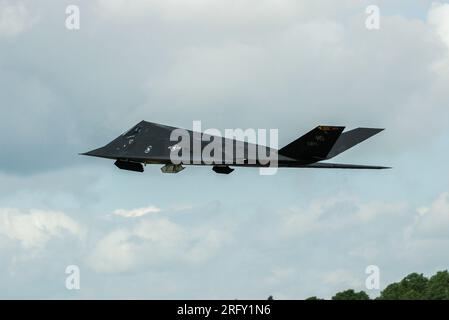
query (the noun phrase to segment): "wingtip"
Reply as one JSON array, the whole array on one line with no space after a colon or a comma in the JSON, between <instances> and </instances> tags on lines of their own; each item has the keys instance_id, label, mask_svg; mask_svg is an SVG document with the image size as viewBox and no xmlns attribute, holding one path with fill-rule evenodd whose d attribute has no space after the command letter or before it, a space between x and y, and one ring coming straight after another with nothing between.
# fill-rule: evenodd
<instances>
[{"instance_id":1,"label":"wingtip","mask_svg":"<svg viewBox=\"0 0 449 320\"><path fill-rule=\"evenodd\" d=\"M376 169L384 170L393 169L393 167L381 166L377 166Z\"/></svg>"}]
</instances>

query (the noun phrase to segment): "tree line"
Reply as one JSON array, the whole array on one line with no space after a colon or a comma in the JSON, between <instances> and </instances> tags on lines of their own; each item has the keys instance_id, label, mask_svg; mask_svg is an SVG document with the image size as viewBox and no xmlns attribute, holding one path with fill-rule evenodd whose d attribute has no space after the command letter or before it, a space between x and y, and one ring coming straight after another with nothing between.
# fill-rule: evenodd
<instances>
[{"instance_id":1,"label":"tree line","mask_svg":"<svg viewBox=\"0 0 449 320\"><path fill-rule=\"evenodd\" d=\"M444 271L440 271L428 278L422 274L412 273L403 278L401 281L389 284L385 289L381 291L379 296L374 298L373 300L449 300L449 272L445 269ZM372 300L365 291L356 291L352 289L348 289L343 291L339 292L332 296L331 300ZM314 296L304 299L306 300L324 300L324 299ZM269 296L268 300L274 300L273 296Z\"/></svg>"},{"instance_id":2,"label":"tree line","mask_svg":"<svg viewBox=\"0 0 449 320\"><path fill-rule=\"evenodd\" d=\"M408 275L400 281L388 285L380 294L375 300L449 300L449 274L447 270L440 271L428 278L422 274L412 273ZM337 293L330 299L335 300L370 300L369 295L364 291L356 291L352 289L348 289ZM314 296L306 299L307 300L320 300L320 298Z\"/></svg>"}]
</instances>

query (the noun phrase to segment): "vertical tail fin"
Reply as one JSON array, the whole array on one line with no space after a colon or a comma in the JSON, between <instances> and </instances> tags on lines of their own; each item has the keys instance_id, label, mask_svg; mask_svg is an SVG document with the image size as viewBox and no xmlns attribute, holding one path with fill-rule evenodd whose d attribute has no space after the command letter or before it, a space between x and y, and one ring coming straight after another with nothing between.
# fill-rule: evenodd
<instances>
[{"instance_id":1,"label":"vertical tail fin","mask_svg":"<svg viewBox=\"0 0 449 320\"><path fill-rule=\"evenodd\" d=\"M364 141L369 138L384 130L385 129L369 128L359 128L343 133L338 139L327 156L327 159L330 159L343 152Z\"/></svg>"},{"instance_id":2,"label":"vertical tail fin","mask_svg":"<svg viewBox=\"0 0 449 320\"><path fill-rule=\"evenodd\" d=\"M326 159L329 153L342 133L345 127L337 126L319 126L279 150L279 154L296 159L303 160L309 162L314 162Z\"/></svg>"}]
</instances>

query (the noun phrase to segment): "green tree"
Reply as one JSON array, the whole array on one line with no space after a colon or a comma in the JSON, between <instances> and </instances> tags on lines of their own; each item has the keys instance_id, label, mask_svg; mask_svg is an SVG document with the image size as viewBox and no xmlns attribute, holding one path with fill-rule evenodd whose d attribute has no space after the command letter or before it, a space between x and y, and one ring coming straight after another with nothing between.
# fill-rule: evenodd
<instances>
[{"instance_id":1,"label":"green tree","mask_svg":"<svg viewBox=\"0 0 449 320\"><path fill-rule=\"evenodd\" d=\"M304 300L325 300L320 298L319 298L315 296L311 296L313 297L309 297Z\"/></svg>"},{"instance_id":2,"label":"green tree","mask_svg":"<svg viewBox=\"0 0 449 320\"><path fill-rule=\"evenodd\" d=\"M332 300L368 300L370 299L366 292L362 291L356 292L352 289L351 289L336 293L332 298Z\"/></svg>"},{"instance_id":3,"label":"green tree","mask_svg":"<svg viewBox=\"0 0 449 320\"><path fill-rule=\"evenodd\" d=\"M435 300L449 300L449 274L447 270L443 271L439 271L428 280L426 292L426 299Z\"/></svg>"},{"instance_id":4,"label":"green tree","mask_svg":"<svg viewBox=\"0 0 449 320\"><path fill-rule=\"evenodd\" d=\"M428 279L423 274L413 273L408 275L400 281L387 286L376 299L385 300L449 300L449 273L447 269L443 271L440 271ZM369 296L363 291L356 292L352 289L336 293L331 300L370 300ZM305 299L308 300L325 300L314 296Z\"/></svg>"},{"instance_id":5,"label":"green tree","mask_svg":"<svg viewBox=\"0 0 449 320\"><path fill-rule=\"evenodd\" d=\"M427 299L427 288L429 280L422 274L415 273L411 273L398 283L394 283L387 286L381 293L379 299L384 300L422 300Z\"/></svg>"}]
</instances>

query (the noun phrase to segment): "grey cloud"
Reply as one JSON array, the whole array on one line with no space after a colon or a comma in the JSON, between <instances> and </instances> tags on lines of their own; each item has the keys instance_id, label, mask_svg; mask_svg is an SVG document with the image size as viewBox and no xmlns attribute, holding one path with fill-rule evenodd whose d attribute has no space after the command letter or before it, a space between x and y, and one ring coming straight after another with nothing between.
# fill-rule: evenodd
<instances>
[{"instance_id":1,"label":"grey cloud","mask_svg":"<svg viewBox=\"0 0 449 320\"><path fill-rule=\"evenodd\" d=\"M77 153L105 143L141 119L188 127L192 120L200 119L209 127L227 128L242 127L281 127L281 145L319 123L330 123L387 127L389 138L381 139L384 150L399 152L415 142L422 142L431 134L418 130L423 126L433 126L432 136L444 133L442 122L446 113L447 98L442 89L447 86L448 78L430 68L447 56L447 50L427 23L414 19L383 17L381 30L371 33L364 28L364 6L359 3L347 18L342 16L352 2L348 1L337 10L324 1L302 3L296 11L289 8L298 6L295 2L287 1L276 6L279 17L268 14L270 6L268 2L256 11L257 20L244 22L244 16L254 7L252 2L242 3L242 24L236 27L226 11L216 11L224 18L204 29L201 11L218 9L201 2L193 12L176 11L170 3L154 2L155 7L181 17L174 18L115 20L115 15L123 9L103 10L102 6L114 6L102 1L96 8L86 2L80 2L83 25L79 32L66 31L62 23L64 3L53 6L38 6L28 3L32 10L41 12L42 19L25 35L0 44L3 70L0 82L5 89L0 96L9 114L0 121L5 133L0 140L6 155L0 161L3 172L32 172L81 163ZM198 23L191 23L182 16L191 14ZM140 6L147 7L142 1L130 6L129 11ZM150 16L154 13L152 9L142 11L136 10ZM30 153L35 161L27 161Z\"/></svg>"}]
</instances>

